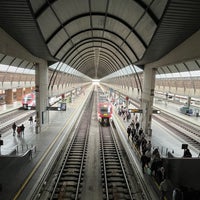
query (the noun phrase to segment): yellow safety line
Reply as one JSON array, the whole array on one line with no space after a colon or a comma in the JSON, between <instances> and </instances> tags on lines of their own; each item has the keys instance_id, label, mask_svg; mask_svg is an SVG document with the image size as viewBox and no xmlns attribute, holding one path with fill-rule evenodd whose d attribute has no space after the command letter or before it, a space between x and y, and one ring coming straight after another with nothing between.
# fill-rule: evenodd
<instances>
[{"instance_id":1,"label":"yellow safety line","mask_svg":"<svg viewBox=\"0 0 200 200\"><path fill-rule=\"evenodd\" d=\"M42 162L45 158L47 154L48 154L52 147L60 136L63 131L66 127L72 117L73 116L74 116L76 112L74 112L72 116L71 114L71 116L67 121L65 125L59 133L51 144L43 155L39 162L37 164L29 175L28 177L23 184L15 196L14 199L15 200L18 198L21 193L32 177L41 164Z\"/></svg>"}]
</instances>

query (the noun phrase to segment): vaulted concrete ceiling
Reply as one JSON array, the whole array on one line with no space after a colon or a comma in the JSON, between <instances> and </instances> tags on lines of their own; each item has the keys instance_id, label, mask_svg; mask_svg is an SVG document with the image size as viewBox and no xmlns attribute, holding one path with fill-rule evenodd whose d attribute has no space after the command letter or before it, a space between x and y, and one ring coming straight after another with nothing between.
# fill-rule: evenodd
<instances>
[{"instance_id":1,"label":"vaulted concrete ceiling","mask_svg":"<svg viewBox=\"0 0 200 200\"><path fill-rule=\"evenodd\" d=\"M50 62L61 61L92 78L101 78L122 68L128 65L135 64L142 66L148 63L153 62L161 58L188 38L194 33L199 30L200 25L199 21L200 17L200 0L113 0L13 0L0 0L0 26L34 55Z\"/></svg>"}]
</instances>

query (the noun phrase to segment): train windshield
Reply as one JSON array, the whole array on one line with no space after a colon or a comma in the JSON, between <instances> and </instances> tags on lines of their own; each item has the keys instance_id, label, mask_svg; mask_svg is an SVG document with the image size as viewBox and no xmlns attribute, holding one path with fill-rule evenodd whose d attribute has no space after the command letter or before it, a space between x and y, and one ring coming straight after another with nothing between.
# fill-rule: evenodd
<instances>
[{"instance_id":1,"label":"train windshield","mask_svg":"<svg viewBox=\"0 0 200 200\"><path fill-rule=\"evenodd\" d=\"M111 106L107 106L109 107L106 106L105 107L101 107L100 110L100 112L104 114L105 113L110 113L111 111Z\"/></svg>"},{"instance_id":2,"label":"train windshield","mask_svg":"<svg viewBox=\"0 0 200 200\"><path fill-rule=\"evenodd\" d=\"M31 100L32 98L32 96L30 95L28 95L24 97L24 100Z\"/></svg>"}]
</instances>

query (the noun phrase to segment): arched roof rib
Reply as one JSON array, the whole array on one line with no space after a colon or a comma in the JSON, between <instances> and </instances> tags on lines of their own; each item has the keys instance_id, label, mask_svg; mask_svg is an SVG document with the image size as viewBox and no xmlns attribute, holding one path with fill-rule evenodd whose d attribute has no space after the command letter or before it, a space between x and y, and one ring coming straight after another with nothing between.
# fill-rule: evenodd
<instances>
[{"instance_id":1,"label":"arched roof rib","mask_svg":"<svg viewBox=\"0 0 200 200\"><path fill-rule=\"evenodd\" d=\"M134 55L136 59L134 60L138 60L138 57L136 53L132 47L131 47L129 43L125 41L123 37L122 37L118 34L112 31L104 29L97 28L93 28L93 32L96 31L98 31L108 33L113 35L120 39L122 43L121 44L121 45L118 45L120 49L122 45L123 44L125 44L133 55ZM85 40L89 39L94 40L98 38L99 39L105 40L110 42L111 43L117 44L116 43L116 41L113 41L113 40L101 37L96 37L92 36L94 37L81 38L83 39L77 43L79 43ZM59 48L54 54L55 58L57 56L60 51L64 48L67 43L68 45L68 43L70 39L68 38ZM82 33L86 33L91 31L91 29L84 29L86 30L82 30L76 33L72 36L71 37L72 39L76 37L81 35ZM66 53L67 54L69 50L73 48L78 44L76 43L75 45L70 48L69 49ZM63 59L61 58L60 58L61 60Z\"/></svg>"},{"instance_id":2,"label":"arched roof rib","mask_svg":"<svg viewBox=\"0 0 200 200\"><path fill-rule=\"evenodd\" d=\"M107 14L107 17L117 21L118 25L122 24L125 28L129 30L128 34L126 35L130 35L130 33L134 34L138 39L142 45L143 45L145 49L147 46L146 42L141 37L136 31L132 30L132 27L127 23L121 19L116 17L116 16L111 15ZM59 27L58 29L54 31L50 37L46 39L47 46L50 42L52 41L57 34L59 34L60 31L63 30L63 26L66 27L71 23L77 24L76 20L81 19L83 20L83 17L89 17L90 15L90 13L85 13L87 14L82 14L79 16L75 17L72 19L71 19L65 23L64 24L64 25ZM88 29L79 31L79 32L72 34L66 41L62 46L63 46L70 41L72 41L74 37L81 33L88 31L92 31L93 32L96 30L106 32L106 31L116 35L121 38L121 39L124 43L128 43L124 40L126 39L113 31L108 30L105 28L95 28L93 26L91 30L91 27L88 27ZM103 16L106 14L102 13L91 13L92 16ZM56 55L57 54L53 55L56 56ZM71 26L73 26L72 24Z\"/></svg>"},{"instance_id":3,"label":"arched roof rib","mask_svg":"<svg viewBox=\"0 0 200 200\"><path fill-rule=\"evenodd\" d=\"M81 69L84 65L84 64L89 61L93 64L91 65L94 66L94 61L93 57L89 56L91 57L86 58L88 57L85 57L81 60L78 62L77 66L79 70L83 72L83 73L88 70L87 69L86 67L85 71L82 71ZM100 58L100 62L103 60L108 62L106 63L110 63L108 65L108 69L106 70L102 70L103 72L107 71L114 69L112 70L116 70L117 67L115 67L117 66L112 63L114 62L111 62L111 60L105 57L106 56ZM119 64L115 61L118 66ZM93 67L88 67L91 68L95 68Z\"/></svg>"},{"instance_id":4,"label":"arched roof rib","mask_svg":"<svg viewBox=\"0 0 200 200\"><path fill-rule=\"evenodd\" d=\"M131 63L131 61L124 51L118 47L115 43L111 43L110 41L105 39L102 43L106 45L108 45L108 47L113 48L117 53L118 51L119 56L123 58L123 60L126 60L127 64L130 63ZM89 38L87 39L86 39L80 42L80 44L77 44L77 46L69 52L70 56L70 57L73 56L75 51L80 47L85 45L86 44L98 42L101 42L100 38ZM80 51L82 51L88 48L100 48L107 49L109 48L105 47L93 45L94 46L90 46L85 48ZM79 54L79 52L77 52L73 58L74 60ZM66 59L68 58L67 56L69 55L66 55ZM71 61L69 61L69 64L71 64Z\"/></svg>"},{"instance_id":5,"label":"arched roof rib","mask_svg":"<svg viewBox=\"0 0 200 200\"><path fill-rule=\"evenodd\" d=\"M138 0L134 0L135 2L136 3L146 11L147 11L149 15L157 25L158 21L159 22L158 18L157 17L152 11L148 5L147 5L142 1ZM49 7L51 3L52 5L57 1L59 0L48 0L48 2L44 2L44 3L41 7L35 8L35 14L36 18L37 18L45 12L45 9L46 11ZM91 0L87 1L89 2L89 8L91 14ZM107 1L107 5L106 7L110 6L108 4L108 2L110 1ZM154 2L152 1L150 5ZM107 8L106 10L108 10Z\"/></svg>"},{"instance_id":6,"label":"arched roof rib","mask_svg":"<svg viewBox=\"0 0 200 200\"><path fill-rule=\"evenodd\" d=\"M121 61L123 60L119 58L113 51L108 49L109 48L103 47L105 48L101 48L100 55L102 55L101 52L104 52L106 55L106 53L114 60L112 61L119 60L117 61L122 64L119 65L122 66L124 64L123 61L124 61L126 62L126 60ZM89 49L93 49L95 47L96 48L99 48L99 46L94 46L94 47L86 47L88 48L83 49L83 53L85 54L81 54L84 56L79 56L79 58L75 59L75 57L73 58L74 62L73 63L70 61L69 63L71 64L72 63L72 65L75 65L76 61L82 58L83 57L85 57L89 51L91 54L91 55L95 56L94 53L95 52ZM110 55L112 54L113 56ZM126 63L126 65L127 64L129 63Z\"/></svg>"}]
</instances>

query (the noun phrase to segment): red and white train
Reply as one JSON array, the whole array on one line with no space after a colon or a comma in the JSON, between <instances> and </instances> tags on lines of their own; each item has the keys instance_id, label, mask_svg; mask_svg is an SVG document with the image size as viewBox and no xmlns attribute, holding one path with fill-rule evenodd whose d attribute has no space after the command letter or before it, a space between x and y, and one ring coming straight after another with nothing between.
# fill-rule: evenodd
<instances>
[{"instance_id":1,"label":"red and white train","mask_svg":"<svg viewBox=\"0 0 200 200\"><path fill-rule=\"evenodd\" d=\"M25 109L34 109L36 105L36 100L35 93L33 92L31 93L25 94L22 99L22 107Z\"/></svg>"},{"instance_id":2,"label":"red and white train","mask_svg":"<svg viewBox=\"0 0 200 200\"><path fill-rule=\"evenodd\" d=\"M98 119L101 124L101 125L105 126L109 126L110 122L110 120L112 120L113 111L112 104L108 102L101 102L103 103L98 103Z\"/></svg>"}]
</instances>

